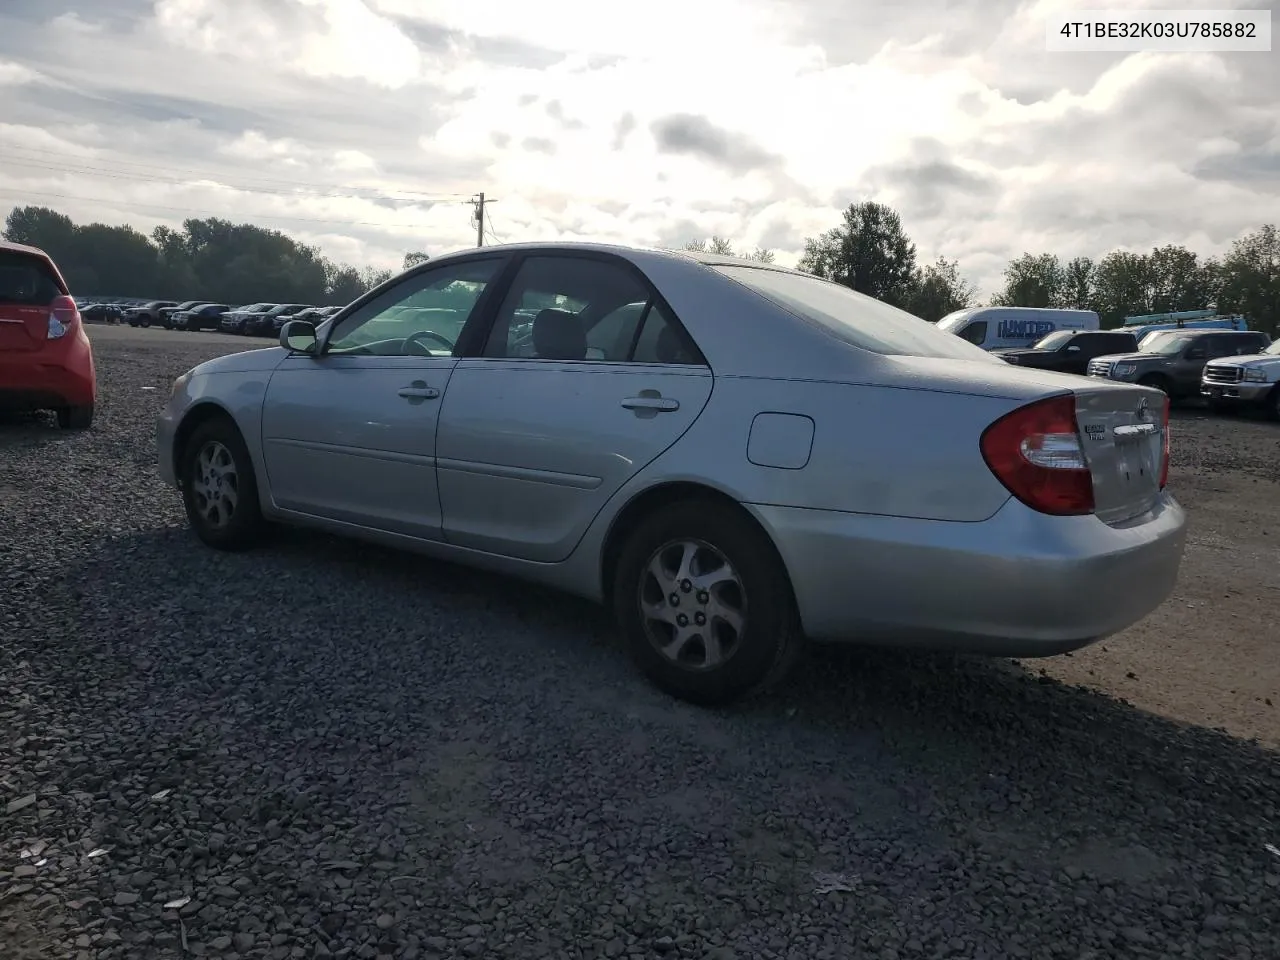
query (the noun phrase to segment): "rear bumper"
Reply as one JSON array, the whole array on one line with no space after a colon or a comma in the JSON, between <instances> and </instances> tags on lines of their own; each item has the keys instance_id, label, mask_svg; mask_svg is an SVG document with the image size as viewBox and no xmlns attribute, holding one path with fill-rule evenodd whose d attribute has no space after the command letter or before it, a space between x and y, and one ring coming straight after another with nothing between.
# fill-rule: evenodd
<instances>
[{"instance_id":1,"label":"rear bumper","mask_svg":"<svg viewBox=\"0 0 1280 960\"><path fill-rule=\"evenodd\" d=\"M96 379L91 348L82 331L73 341L27 353L17 353L0 356L0 407L8 409L56 409L61 407L90 406L96 402Z\"/></svg>"},{"instance_id":2,"label":"rear bumper","mask_svg":"<svg viewBox=\"0 0 1280 960\"><path fill-rule=\"evenodd\" d=\"M1275 386L1271 383L1240 382L1234 384L1202 383L1200 392L1202 397L1216 403L1257 404L1265 400Z\"/></svg>"},{"instance_id":3,"label":"rear bumper","mask_svg":"<svg viewBox=\"0 0 1280 960\"><path fill-rule=\"evenodd\" d=\"M758 505L751 508L773 536L790 573L805 631L814 639L1024 657L1048 656L1076 649L1121 630L1143 618L1165 600L1174 587L1184 547L1186 515L1167 493L1148 514L1122 528L1109 527L1095 517L1056 518L1038 515L1012 498L987 522L965 523L890 518Z\"/></svg>"}]
</instances>

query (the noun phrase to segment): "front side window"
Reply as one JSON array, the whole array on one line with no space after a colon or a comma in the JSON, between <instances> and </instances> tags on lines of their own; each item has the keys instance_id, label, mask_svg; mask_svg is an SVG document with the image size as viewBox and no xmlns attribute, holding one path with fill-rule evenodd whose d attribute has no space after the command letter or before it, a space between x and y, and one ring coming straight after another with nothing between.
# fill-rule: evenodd
<instances>
[{"instance_id":1,"label":"front side window","mask_svg":"<svg viewBox=\"0 0 1280 960\"><path fill-rule=\"evenodd\" d=\"M961 331L958 335L961 339L975 345L979 345L985 341L987 333L987 321L977 321L970 324Z\"/></svg>"},{"instance_id":2,"label":"front side window","mask_svg":"<svg viewBox=\"0 0 1280 960\"><path fill-rule=\"evenodd\" d=\"M337 355L373 355L450 356L467 322L487 286L496 275L503 261L493 258L448 265L412 275L344 318L332 331L325 353Z\"/></svg>"},{"instance_id":3,"label":"front side window","mask_svg":"<svg viewBox=\"0 0 1280 960\"><path fill-rule=\"evenodd\" d=\"M959 338L922 319L836 283L797 273L736 265L718 265L711 268L752 290L787 311L820 326L838 339L857 347L881 354L966 359L1000 364L1004 362L973 345L985 339L985 322L970 323ZM980 323L984 330L973 338Z\"/></svg>"}]
</instances>

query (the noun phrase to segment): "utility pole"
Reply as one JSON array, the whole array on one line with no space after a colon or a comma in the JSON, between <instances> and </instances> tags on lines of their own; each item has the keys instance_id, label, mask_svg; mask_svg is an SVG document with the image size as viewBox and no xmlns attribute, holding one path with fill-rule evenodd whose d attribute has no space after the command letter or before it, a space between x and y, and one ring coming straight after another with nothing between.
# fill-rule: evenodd
<instances>
[{"instance_id":1,"label":"utility pole","mask_svg":"<svg viewBox=\"0 0 1280 960\"><path fill-rule=\"evenodd\" d=\"M476 198L471 201L474 208L473 219L477 226L477 247L482 247L484 243L485 211L486 204L497 202L492 199L486 199L485 192L480 192Z\"/></svg>"}]
</instances>

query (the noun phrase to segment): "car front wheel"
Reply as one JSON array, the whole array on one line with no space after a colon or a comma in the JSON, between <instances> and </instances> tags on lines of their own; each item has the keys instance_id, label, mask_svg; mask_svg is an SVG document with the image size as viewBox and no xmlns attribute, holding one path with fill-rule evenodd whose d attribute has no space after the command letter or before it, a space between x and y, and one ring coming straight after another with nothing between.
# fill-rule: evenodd
<instances>
[{"instance_id":1,"label":"car front wheel","mask_svg":"<svg viewBox=\"0 0 1280 960\"><path fill-rule=\"evenodd\" d=\"M184 506L192 528L201 541L214 548L231 551L247 549L260 539L264 525L260 509L256 480L251 459L240 433L230 420L218 416L198 426L183 449L180 473Z\"/></svg>"},{"instance_id":2,"label":"car front wheel","mask_svg":"<svg viewBox=\"0 0 1280 960\"><path fill-rule=\"evenodd\" d=\"M799 650L801 635L787 573L770 540L753 522L731 506L709 501L675 503L644 519L622 547L613 584L613 606L633 659L656 686L675 697L706 706L721 705L778 682L786 674Z\"/></svg>"}]
</instances>

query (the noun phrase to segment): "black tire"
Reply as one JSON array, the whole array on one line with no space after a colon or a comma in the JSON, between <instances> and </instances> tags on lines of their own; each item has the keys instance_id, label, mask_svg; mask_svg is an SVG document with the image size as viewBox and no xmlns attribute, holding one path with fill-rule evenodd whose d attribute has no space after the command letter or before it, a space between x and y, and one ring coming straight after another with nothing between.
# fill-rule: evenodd
<instances>
[{"instance_id":1,"label":"black tire","mask_svg":"<svg viewBox=\"0 0 1280 960\"><path fill-rule=\"evenodd\" d=\"M1280 384L1274 387L1264 402L1266 414L1272 419L1280 422Z\"/></svg>"},{"instance_id":2,"label":"black tire","mask_svg":"<svg viewBox=\"0 0 1280 960\"><path fill-rule=\"evenodd\" d=\"M149 328L151 325L151 321L149 317L144 317L139 319L138 326L145 328Z\"/></svg>"},{"instance_id":3,"label":"black tire","mask_svg":"<svg viewBox=\"0 0 1280 960\"><path fill-rule=\"evenodd\" d=\"M1170 381L1162 375L1158 374L1149 374L1143 376L1137 381L1138 385L1154 388L1160 390L1172 398Z\"/></svg>"},{"instance_id":4,"label":"black tire","mask_svg":"<svg viewBox=\"0 0 1280 960\"><path fill-rule=\"evenodd\" d=\"M93 404L85 406L62 407L56 411L57 421L60 429L69 430L84 430L91 427L94 418L95 408Z\"/></svg>"},{"instance_id":5,"label":"black tire","mask_svg":"<svg viewBox=\"0 0 1280 960\"><path fill-rule=\"evenodd\" d=\"M238 429L228 418L219 416L206 421L195 429L180 454L179 475L186 514L196 536L207 545L220 550L237 551L250 548L260 541L265 527L252 460ZM212 459L226 487L220 486L216 509L202 490L209 486L202 482L202 453ZM234 493L234 504L224 494L228 488ZM229 458L231 473L226 472Z\"/></svg>"},{"instance_id":6,"label":"black tire","mask_svg":"<svg viewBox=\"0 0 1280 960\"><path fill-rule=\"evenodd\" d=\"M697 500L674 503L645 518L623 544L612 586L613 607L633 659L655 686L676 697L703 706L722 705L776 684L786 675L799 652L803 638L787 572L766 534L733 507L713 501ZM704 610L735 608L743 611L743 628L737 632L721 619L716 635L733 635L723 661L717 667L698 663L699 650L704 660L708 648L696 626L689 622L690 635L680 652L690 655L681 663L663 653L657 644L677 628L643 615L642 595L658 598L664 611L674 609L649 572L650 564L665 551L673 562L685 542L698 545L697 560L717 554L737 576L735 581L722 583L719 590L697 591L689 583L667 582L695 614L705 616ZM675 563L658 563L669 570Z\"/></svg>"}]
</instances>

